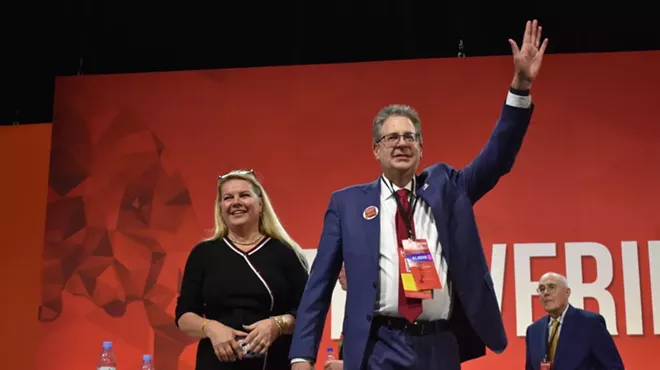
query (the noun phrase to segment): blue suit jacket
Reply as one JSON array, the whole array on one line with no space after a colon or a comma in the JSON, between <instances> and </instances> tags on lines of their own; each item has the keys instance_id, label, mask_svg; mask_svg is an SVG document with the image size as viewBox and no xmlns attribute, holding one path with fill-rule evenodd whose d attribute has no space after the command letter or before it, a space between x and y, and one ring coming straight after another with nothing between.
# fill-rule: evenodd
<instances>
[{"instance_id":1,"label":"blue suit jacket","mask_svg":"<svg viewBox=\"0 0 660 370\"><path fill-rule=\"evenodd\" d=\"M552 370L581 370L602 369L613 370L624 369L624 365L614 342L606 327L605 319L599 314L575 308L569 305L562 322ZM547 315L528 326L526 334L526 370L539 369L548 347L549 316Z\"/></svg>"},{"instance_id":2,"label":"blue suit jacket","mask_svg":"<svg viewBox=\"0 0 660 370\"><path fill-rule=\"evenodd\" d=\"M417 178L417 195L430 205L435 218L443 254L447 261L454 292L450 325L459 342L461 361L485 355L485 345L497 352L503 351L508 344L490 274L483 251L472 208L473 204L494 186L502 176L509 172L518 153L529 124L533 108L523 109L505 105L497 124L486 146L470 164L460 171L441 163L425 169ZM378 180L371 183L354 186L333 192L325 215L323 230L317 252L303 296L298 309L290 353L290 358L316 359L333 289L344 261L348 283L346 313L343 326L344 344L344 365L346 369L359 369L362 363L377 299L379 271L379 246L380 222L379 217L369 220L363 219L363 211L369 206L380 207L380 186Z\"/></svg>"}]
</instances>

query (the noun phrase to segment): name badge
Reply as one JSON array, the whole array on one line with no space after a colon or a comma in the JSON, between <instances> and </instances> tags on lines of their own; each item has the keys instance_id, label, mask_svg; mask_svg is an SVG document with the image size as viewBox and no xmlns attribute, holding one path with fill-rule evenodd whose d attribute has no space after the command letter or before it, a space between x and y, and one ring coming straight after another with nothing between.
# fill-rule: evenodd
<instances>
[{"instance_id":1,"label":"name badge","mask_svg":"<svg viewBox=\"0 0 660 370\"><path fill-rule=\"evenodd\" d=\"M403 249L399 248L399 264L402 284L404 289L405 296L409 298L424 299L431 299L433 296L433 289L441 289L442 287L431 253L429 251L426 241L422 239L412 240L403 240Z\"/></svg>"},{"instance_id":2,"label":"name badge","mask_svg":"<svg viewBox=\"0 0 660 370\"><path fill-rule=\"evenodd\" d=\"M406 253L402 248L398 248L399 254L399 265L401 280L406 298L427 299L433 299L433 291L429 290L422 291L418 289L417 285L406 260Z\"/></svg>"},{"instance_id":3,"label":"name badge","mask_svg":"<svg viewBox=\"0 0 660 370\"><path fill-rule=\"evenodd\" d=\"M429 250L427 241L423 239L411 240L402 240L403 247L406 257L407 269L412 275L418 290L425 290L442 289L442 285L432 255Z\"/></svg>"}]
</instances>

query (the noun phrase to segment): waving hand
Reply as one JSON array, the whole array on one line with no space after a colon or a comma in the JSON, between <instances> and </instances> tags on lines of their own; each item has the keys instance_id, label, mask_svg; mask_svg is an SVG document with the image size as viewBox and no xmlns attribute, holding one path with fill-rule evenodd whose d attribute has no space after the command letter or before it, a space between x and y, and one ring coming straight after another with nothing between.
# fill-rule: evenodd
<instances>
[{"instance_id":1,"label":"waving hand","mask_svg":"<svg viewBox=\"0 0 660 370\"><path fill-rule=\"evenodd\" d=\"M522 43L520 48L512 38L508 40L512 50L515 69L515 78L522 86L520 87L528 89L539 73L543 58L548 42L547 37L541 44L542 27L538 25L538 20L527 21Z\"/></svg>"}]
</instances>

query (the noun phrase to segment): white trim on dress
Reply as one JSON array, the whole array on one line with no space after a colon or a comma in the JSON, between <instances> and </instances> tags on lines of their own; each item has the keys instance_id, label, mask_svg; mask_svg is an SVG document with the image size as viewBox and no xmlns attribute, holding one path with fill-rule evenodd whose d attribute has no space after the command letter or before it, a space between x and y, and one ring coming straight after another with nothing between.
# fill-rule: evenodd
<instances>
[{"instance_id":1,"label":"white trim on dress","mask_svg":"<svg viewBox=\"0 0 660 370\"><path fill-rule=\"evenodd\" d=\"M269 237L265 238L256 246L250 252L246 253L235 247L230 241L225 238L222 238L225 242L231 249L242 257L254 273L259 279L262 283L266 289L270 297L271 302L269 311L273 312L272 311L274 307L274 297L272 292L269 286L250 261L248 257L263 247L272 238Z\"/></svg>"}]
</instances>

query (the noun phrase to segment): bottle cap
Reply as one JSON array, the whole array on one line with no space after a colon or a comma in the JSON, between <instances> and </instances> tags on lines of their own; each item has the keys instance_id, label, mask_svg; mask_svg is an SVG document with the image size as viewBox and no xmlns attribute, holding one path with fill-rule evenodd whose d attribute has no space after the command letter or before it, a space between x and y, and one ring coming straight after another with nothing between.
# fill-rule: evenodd
<instances>
[{"instance_id":1,"label":"bottle cap","mask_svg":"<svg viewBox=\"0 0 660 370\"><path fill-rule=\"evenodd\" d=\"M113 347L113 343L110 341L104 341L102 345L103 349L106 350L111 350Z\"/></svg>"},{"instance_id":2,"label":"bottle cap","mask_svg":"<svg viewBox=\"0 0 660 370\"><path fill-rule=\"evenodd\" d=\"M143 357L143 361L146 362L151 362L152 360L152 356L149 354L144 354Z\"/></svg>"}]
</instances>

